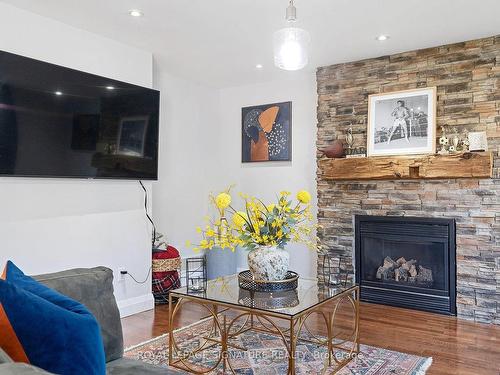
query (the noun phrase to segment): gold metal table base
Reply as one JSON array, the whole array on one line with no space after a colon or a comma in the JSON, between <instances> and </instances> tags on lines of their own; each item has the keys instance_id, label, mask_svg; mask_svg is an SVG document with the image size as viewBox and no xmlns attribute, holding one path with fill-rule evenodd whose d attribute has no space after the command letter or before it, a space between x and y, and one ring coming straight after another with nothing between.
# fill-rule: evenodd
<instances>
[{"instance_id":1,"label":"gold metal table base","mask_svg":"<svg viewBox=\"0 0 500 375\"><path fill-rule=\"evenodd\" d=\"M199 296L171 293L169 297L169 365L176 368L195 374L208 374L222 366L224 374L228 369L232 374L236 374L230 359L230 350L248 351L249 350L231 342L243 333L252 331L270 334L281 338L287 353L288 365L287 375L295 375L296 348L299 341L313 344L327 348L327 357L321 374L335 374L352 360L360 352L359 333L359 286L354 286L293 316L286 315L277 311L267 311L254 309L250 307L235 305L222 302L209 301ZM208 312L211 323L198 348L186 352L180 349L175 339L174 319L185 303L197 304ZM334 335L339 307L342 301L347 301L354 313L353 330L341 340L338 334ZM196 355L214 347L220 347L217 357L212 367L201 370L202 364L195 365L189 361ZM324 321L327 332L327 337L319 337L311 332L307 324L308 317L316 314L320 316L320 320ZM289 324L287 328L283 328L282 324L277 324L275 320L282 321ZM327 313L325 307L330 304L334 304L333 308ZM228 316L229 311L235 311L233 318ZM336 352L343 354L340 359L336 356ZM301 333L307 333L308 337L301 337ZM173 305L173 298L177 298L177 303ZM241 326L236 325L242 320Z\"/></svg>"}]
</instances>

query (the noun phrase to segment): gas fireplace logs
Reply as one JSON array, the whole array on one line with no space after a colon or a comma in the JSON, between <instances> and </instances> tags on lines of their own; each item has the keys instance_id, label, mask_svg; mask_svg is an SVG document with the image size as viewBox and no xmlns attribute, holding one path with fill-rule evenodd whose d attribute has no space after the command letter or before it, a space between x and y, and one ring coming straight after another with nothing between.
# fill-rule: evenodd
<instances>
[{"instance_id":1,"label":"gas fireplace logs","mask_svg":"<svg viewBox=\"0 0 500 375\"><path fill-rule=\"evenodd\" d=\"M424 267L422 265L418 265L417 261L413 259L408 261L403 257L400 258L395 261L391 257L386 257L384 260L382 265L377 269L376 278L383 281L395 281L401 283L415 284L428 287L432 286L433 280L432 270Z\"/></svg>"}]
</instances>

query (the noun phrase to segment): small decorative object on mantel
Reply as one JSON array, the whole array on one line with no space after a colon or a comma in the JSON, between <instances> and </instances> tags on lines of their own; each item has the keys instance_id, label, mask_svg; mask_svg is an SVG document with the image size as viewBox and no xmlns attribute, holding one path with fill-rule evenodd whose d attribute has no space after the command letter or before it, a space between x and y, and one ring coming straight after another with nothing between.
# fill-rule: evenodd
<instances>
[{"instance_id":1,"label":"small decorative object on mantel","mask_svg":"<svg viewBox=\"0 0 500 375\"><path fill-rule=\"evenodd\" d=\"M366 157L366 148L364 147L357 147L352 149L352 153L348 155L346 155L346 158L359 158Z\"/></svg>"},{"instance_id":2,"label":"small decorative object on mantel","mask_svg":"<svg viewBox=\"0 0 500 375\"><path fill-rule=\"evenodd\" d=\"M203 237L194 250L214 249L235 251L236 247L241 247L249 251L248 256L248 265L254 280L271 281L285 280L289 272L289 254L284 247L290 242L302 243L313 249L318 249L318 244L314 229L316 228L311 211L311 195L306 191L297 192L295 203L290 197L291 193L283 190L278 196L276 202L266 204L260 199L244 194L240 194L243 201L243 210L239 211L233 208L230 188L216 196L211 196L212 204L217 208L218 216L215 220L208 218L204 230L199 226L198 231ZM230 222L226 217L227 213L232 215Z\"/></svg>"},{"instance_id":3,"label":"small decorative object on mantel","mask_svg":"<svg viewBox=\"0 0 500 375\"><path fill-rule=\"evenodd\" d=\"M354 139L352 126L351 128L350 126L345 137L346 139L346 143L348 147L346 151L346 158L353 158L366 157L366 148L364 147L353 147L355 142Z\"/></svg>"},{"instance_id":4,"label":"small decorative object on mantel","mask_svg":"<svg viewBox=\"0 0 500 375\"><path fill-rule=\"evenodd\" d=\"M456 128L454 128L454 134L452 138L451 139L451 144L449 150L452 153L456 152L460 152L461 150L462 143L461 139L460 139Z\"/></svg>"},{"instance_id":5,"label":"small decorative object on mantel","mask_svg":"<svg viewBox=\"0 0 500 375\"><path fill-rule=\"evenodd\" d=\"M441 126L441 136L439 139L440 148L437 153L441 155L446 155L460 153L469 151L469 134L466 129L462 138L460 136L456 128L453 129L454 133L451 137L448 137L444 126Z\"/></svg>"},{"instance_id":6,"label":"small decorative object on mantel","mask_svg":"<svg viewBox=\"0 0 500 375\"><path fill-rule=\"evenodd\" d=\"M449 140L447 136L446 135L446 131L444 127L442 125L441 128L441 136L439 139L440 148L438 152L438 153L442 155L446 155L449 154L448 148L449 146Z\"/></svg>"},{"instance_id":7,"label":"small decorative object on mantel","mask_svg":"<svg viewBox=\"0 0 500 375\"><path fill-rule=\"evenodd\" d=\"M466 129L464 133L464 138L462 142L463 144L463 151L465 152L470 151L469 133Z\"/></svg>"},{"instance_id":8,"label":"small decorative object on mantel","mask_svg":"<svg viewBox=\"0 0 500 375\"><path fill-rule=\"evenodd\" d=\"M206 257L196 257L194 258L186 258L186 285L188 292L199 293L206 292L207 288L207 280Z\"/></svg>"},{"instance_id":9,"label":"small decorative object on mantel","mask_svg":"<svg viewBox=\"0 0 500 375\"><path fill-rule=\"evenodd\" d=\"M388 93L369 95L367 150L368 156L379 156L421 154L435 154L436 116L436 87L417 89Z\"/></svg>"},{"instance_id":10,"label":"small decorative object on mantel","mask_svg":"<svg viewBox=\"0 0 500 375\"><path fill-rule=\"evenodd\" d=\"M468 135L469 150L479 152L488 150L487 137L486 132L482 131L480 132L470 132Z\"/></svg>"},{"instance_id":11,"label":"small decorative object on mantel","mask_svg":"<svg viewBox=\"0 0 500 375\"><path fill-rule=\"evenodd\" d=\"M332 142L332 144L321 150L320 150L326 157L331 158L340 158L344 157L344 147L342 141L338 140L336 140Z\"/></svg>"},{"instance_id":12,"label":"small decorative object on mantel","mask_svg":"<svg viewBox=\"0 0 500 375\"><path fill-rule=\"evenodd\" d=\"M346 135L346 142L348 147L347 154L348 155L352 155L353 153L354 138L353 134L352 127L349 127L349 128Z\"/></svg>"}]
</instances>

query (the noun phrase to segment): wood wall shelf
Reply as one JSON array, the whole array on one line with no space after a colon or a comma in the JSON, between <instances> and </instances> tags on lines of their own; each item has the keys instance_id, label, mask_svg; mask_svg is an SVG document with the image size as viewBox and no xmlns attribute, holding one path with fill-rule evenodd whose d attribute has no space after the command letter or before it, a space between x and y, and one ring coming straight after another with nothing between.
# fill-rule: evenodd
<instances>
[{"instance_id":1,"label":"wood wall shelf","mask_svg":"<svg viewBox=\"0 0 500 375\"><path fill-rule=\"evenodd\" d=\"M491 178L493 174L493 152L467 152L450 155L419 155L336 159L324 158L318 161L320 176L325 179L336 180L379 180L412 179L487 178Z\"/></svg>"}]
</instances>

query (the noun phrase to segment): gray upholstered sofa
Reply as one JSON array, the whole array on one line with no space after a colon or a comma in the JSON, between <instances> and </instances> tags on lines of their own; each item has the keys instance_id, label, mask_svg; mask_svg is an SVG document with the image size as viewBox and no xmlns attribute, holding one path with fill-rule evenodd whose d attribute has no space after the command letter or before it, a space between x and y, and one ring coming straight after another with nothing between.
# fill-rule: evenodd
<instances>
[{"instance_id":1,"label":"gray upholstered sofa","mask_svg":"<svg viewBox=\"0 0 500 375\"><path fill-rule=\"evenodd\" d=\"M124 347L121 323L112 285L113 275L110 269L103 267L98 267L90 269L75 269L56 273L34 276L38 281L82 303L94 314L100 325L103 339L107 365L107 373L111 375L162 374L180 374L176 371L150 365L140 361L123 358ZM13 363L7 355L0 349L0 375L48 374L48 373L29 365L18 363Z\"/></svg>"}]
</instances>

